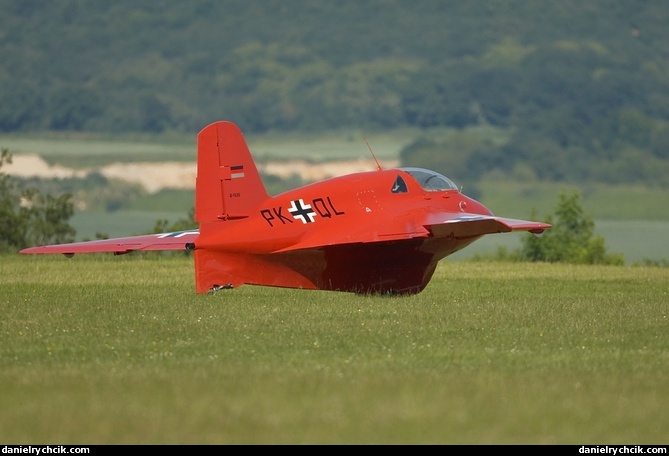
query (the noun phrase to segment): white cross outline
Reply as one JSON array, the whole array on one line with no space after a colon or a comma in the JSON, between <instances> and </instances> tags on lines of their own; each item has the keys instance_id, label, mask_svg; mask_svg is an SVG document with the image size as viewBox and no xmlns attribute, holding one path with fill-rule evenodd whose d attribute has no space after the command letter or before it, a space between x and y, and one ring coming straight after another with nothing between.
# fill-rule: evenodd
<instances>
[{"instance_id":1,"label":"white cross outline","mask_svg":"<svg viewBox=\"0 0 669 456\"><path fill-rule=\"evenodd\" d=\"M160 233L155 236L160 239L164 238L171 237L177 238L191 234L199 234L199 230L195 229L196 230L187 230L178 232Z\"/></svg>"},{"instance_id":2,"label":"white cross outline","mask_svg":"<svg viewBox=\"0 0 669 456\"><path fill-rule=\"evenodd\" d=\"M312 209L311 205L304 203L303 198L298 201L295 200L291 201L291 206L287 211L292 214L295 219L300 219L303 224L314 222L314 220L316 213ZM299 202L299 208L295 203ZM305 216L309 217L308 222Z\"/></svg>"}]
</instances>

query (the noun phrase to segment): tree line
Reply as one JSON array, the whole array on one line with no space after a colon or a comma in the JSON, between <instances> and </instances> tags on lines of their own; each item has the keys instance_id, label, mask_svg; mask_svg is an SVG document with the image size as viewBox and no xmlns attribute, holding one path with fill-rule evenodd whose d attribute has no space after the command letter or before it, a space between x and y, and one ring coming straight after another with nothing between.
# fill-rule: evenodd
<instances>
[{"instance_id":1,"label":"tree line","mask_svg":"<svg viewBox=\"0 0 669 456\"><path fill-rule=\"evenodd\" d=\"M0 252L11 252L34 245L43 245L51 243L73 242L76 231L69 223L69 219L74 213L74 205L71 200L71 195L66 193L56 196L42 192L34 187L25 185L22 181L2 172L3 165L12 163L12 156L8 149L1 149L0 154Z\"/></svg>"},{"instance_id":2,"label":"tree line","mask_svg":"<svg viewBox=\"0 0 669 456\"><path fill-rule=\"evenodd\" d=\"M519 176L551 181L637 183L669 187L669 71L665 48L669 38L669 12L662 0L638 2L509 0L504 2L423 0L414 2L383 0L323 2L318 0L274 1L208 0L151 2L86 0L39 1L0 2L0 59L0 132L27 132L39 130L158 133L171 130L196 132L211 121L228 118L254 134L273 130L314 132L336 129L450 128L462 132L457 141L420 137L402 154L406 164L427 166L466 179L488 175ZM503 140L493 141L477 133L481 127L495 130Z\"/></svg>"}]
</instances>

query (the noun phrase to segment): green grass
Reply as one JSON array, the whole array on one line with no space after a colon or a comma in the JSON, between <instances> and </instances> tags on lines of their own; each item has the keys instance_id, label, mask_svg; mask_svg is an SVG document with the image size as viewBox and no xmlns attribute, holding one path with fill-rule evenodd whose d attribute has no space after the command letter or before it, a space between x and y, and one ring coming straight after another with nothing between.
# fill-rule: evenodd
<instances>
[{"instance_id":1,"label":"green grass","mask_svg":"<svg viewBox=\"0 0 669 456\"><path fill-rule=\"evenodd\" d=\"M82 255L73 257L4 255L0 259L0 409L0 441L16 444L349 444L666 444L669 425L669 290L668 268L443 262L425 291L413 297L387 298L338 293L245 286L211 295L195 295L192 259L178 255L124 256Z\"/></svg>"}]
</instances>

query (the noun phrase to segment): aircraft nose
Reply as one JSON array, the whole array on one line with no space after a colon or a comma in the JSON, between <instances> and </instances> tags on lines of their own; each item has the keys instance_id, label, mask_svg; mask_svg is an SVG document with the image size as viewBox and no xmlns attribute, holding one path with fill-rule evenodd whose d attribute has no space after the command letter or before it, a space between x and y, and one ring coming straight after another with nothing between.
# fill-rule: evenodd
<instances>
[{"instance_id":1,"label":"aircraft nose","mask_svg":"<svg viewBox=\"0 0 669 456\"><path fill-rule=\"evenodd\" d=\"M464 213L470 213L484 215L493 215L492 211L484 205L478 201L463 195L463 197L458 205L460 211Z\"/></svg>"}]
</instances>

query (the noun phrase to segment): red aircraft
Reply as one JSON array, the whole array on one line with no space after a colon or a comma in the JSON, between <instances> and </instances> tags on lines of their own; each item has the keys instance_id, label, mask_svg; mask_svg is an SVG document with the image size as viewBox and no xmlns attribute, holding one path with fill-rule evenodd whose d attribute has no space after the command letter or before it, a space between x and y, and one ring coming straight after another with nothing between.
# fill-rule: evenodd
<instances>
[{"instance_id":1,"label":"red aircraft","mask_svg":"<svg viewBox=\"0 0 669 456\"><path fill-rule=\"evenodd\" d=\"M451 180L436 172L420 168L381 169L335 177L288 191L273 197L268 195L242 134L236 125L227 121L218 121L207 126L198 135L197 172L195 195L195 217L200 229L193 230L27 248L20 252L26 254L62 253L70 257L76 253L105 252L120 254L136 251L192 250L194 254L196 292L201 293L248 284L267 286L352 292L356 293L413 294L421 292L427 285L441 259L462 249L486 234L526 231L539 235L552 225L538 222L496 217L482 204L464 195Z\"/></svg>"}]
</instances>

